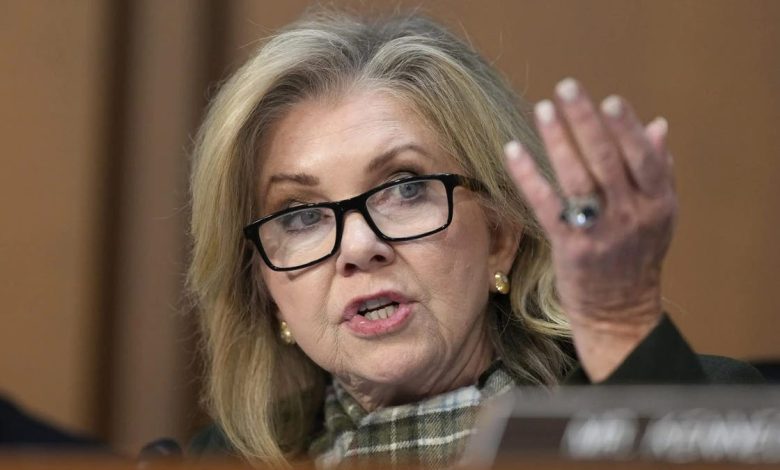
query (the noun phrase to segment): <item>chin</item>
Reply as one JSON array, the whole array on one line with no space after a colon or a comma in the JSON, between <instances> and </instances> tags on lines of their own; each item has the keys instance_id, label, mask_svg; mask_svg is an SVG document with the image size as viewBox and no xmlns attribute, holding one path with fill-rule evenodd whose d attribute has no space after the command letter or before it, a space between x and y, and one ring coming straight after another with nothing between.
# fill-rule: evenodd
<instances>
[{"instance_id":1,"label":"chin","mask_svg":"<svg viewBox=\"0 0 780 470\"><path fill-rule=\"evenodd\" d=\"M399 387L404 388L414 382L426 381L437 374L440 362L435 361L429 351L420 351L408 346L404 348L392 348L388 350L377 348L373 354L363 355L360 359L361 376L368 381L393 387Z\"/></svg>"}]
</instances>

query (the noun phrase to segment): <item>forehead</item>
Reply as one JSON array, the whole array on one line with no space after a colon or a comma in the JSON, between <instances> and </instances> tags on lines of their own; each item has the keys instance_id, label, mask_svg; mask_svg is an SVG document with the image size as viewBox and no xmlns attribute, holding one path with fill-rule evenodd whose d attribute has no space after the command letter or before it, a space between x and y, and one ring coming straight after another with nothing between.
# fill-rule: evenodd
<instances>
[{"instance_id":1,"label":"forehead","mask_svg":"<svg viewBox=\"0 0 780 470\"><path fill-rule=\"evenodd\" d=\"M455 171L456 162L441 150L436 134L421 120L417 114L398 100L379 92L366 91L335 100L320 99L304 101L293 106L270 130L265 137L258 159L258 177L262 188L276 173L293 174L303 173L321 178L353 172L358 173L364 170L373 158L393 148L411 144L424 150L432 165L439 167L439 171Z\"/></svg>"}]
</instances>

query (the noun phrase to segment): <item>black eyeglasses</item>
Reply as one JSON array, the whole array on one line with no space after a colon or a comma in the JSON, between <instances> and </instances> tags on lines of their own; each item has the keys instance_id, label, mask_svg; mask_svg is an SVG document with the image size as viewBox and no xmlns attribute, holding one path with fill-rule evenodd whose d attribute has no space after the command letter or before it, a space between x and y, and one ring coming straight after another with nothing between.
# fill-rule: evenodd
<instances>
[{"instance_id":1,"label":"black eyeglasses","mask_svg":"<svg viewBox=\"0 0 780 470\"><path fill-rule=\"evenodd\" d=\"M484 186L479 181L465 176L453 174L434 174L421 176L407 177L385 183L364 193L342 201L306 204L288 208L256 220L244 228L244 236L253 242L266 264L272 269L278 271L287 271L304 268L315 264L335 254L339 249L343 230L345 213L355 210L360 212L369 226L381 240L393 242L408 241L428 236L446 229L452 221L453 209L453 191L456 186L463 186L473 191L484 191Z\"/></svg>"}]
</instances>

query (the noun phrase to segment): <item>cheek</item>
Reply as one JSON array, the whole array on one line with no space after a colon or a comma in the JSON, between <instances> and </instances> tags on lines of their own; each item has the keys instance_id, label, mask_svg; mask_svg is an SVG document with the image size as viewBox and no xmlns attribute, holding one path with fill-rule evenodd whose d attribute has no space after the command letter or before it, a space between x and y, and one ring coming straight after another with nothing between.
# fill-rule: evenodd
<instances>
[{"instance_id":1,"label":"cheek","mask_svg":"<svg viewBox=\"0 0 780 470\"><path fill-rule=\"evenodd\" d=\"M448 229L448 233L446 250L453 263L460 268L471 269L480 269L471 273L474 278L486 271L490 249L490 234L482 211L469 206L472 210L461 210L456 218Z\"/></svg>"},{"instance_id":2,"label":"cheek","mask_svg":"<svg viewBox=\"0 0 780 470\"><path fill-rule=\"evenodd\" d=\"M268 292L278 309L277 315L291 324L318 324L325 319L324 311L327 303L328 289L329 284L322 273L312 270L292 276L287 273L273 271L265 268L261 274L267 288Z\"/></svg>"},{"instance_id":3,"label":"cheek","mask_svg":"<svg viewBox=\"0 0 780 470\"><path fill-rule=\"evenodd\" d=\"M431 244L431 249L425 264L430 272L429 277L434 285L434 294L451 308L462 312L465 306L469 311L474 310L477 314L483 312L489 292L488 256L490 239L487 226L481 213L462 211L459 218L453 220L453 224L445 231L442 239Z\"/></svg>"}]
</instances>

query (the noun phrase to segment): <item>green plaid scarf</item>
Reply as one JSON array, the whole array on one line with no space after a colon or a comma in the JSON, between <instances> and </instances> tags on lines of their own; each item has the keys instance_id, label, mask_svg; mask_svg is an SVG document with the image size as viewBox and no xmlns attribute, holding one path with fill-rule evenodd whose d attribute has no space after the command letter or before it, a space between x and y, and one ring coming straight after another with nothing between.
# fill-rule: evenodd
<instances>
[{"instance_id":1,"label":"green plaid scarf","mask_svg":"<svg viewBox=\"0 0 780 470\"><path fill-rule=\"evenodd\" d=\"M371 467L379 463L394 466L441 468L455 464L461 456L468 438L474 431L474 425L480 405L486 400L508 391L515 383L497 361L481 377L477 384L452 391L417 403L378 409L368 414L336 381L326 392L324 411L325 422L323 434L315 439L309 448L309 455L315 459L318 468L330 469L342 465L352 467Z\"/></svg>"}]
</instances>

